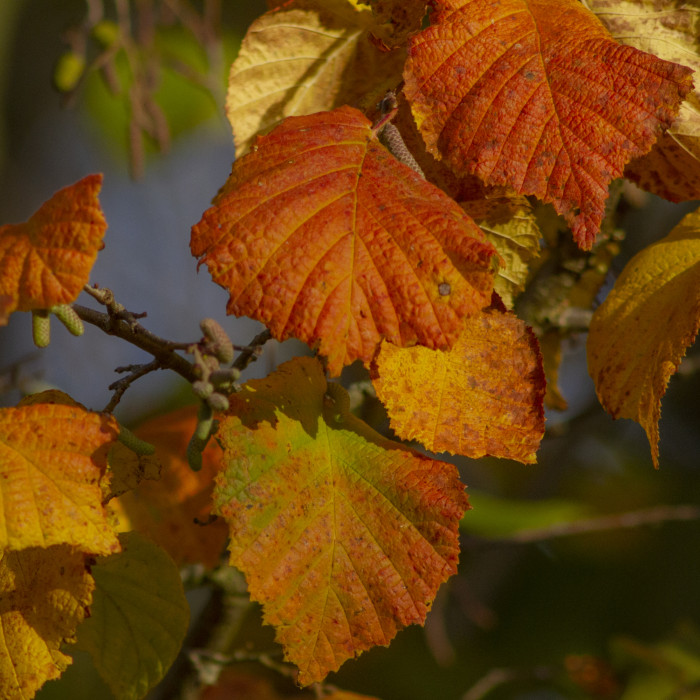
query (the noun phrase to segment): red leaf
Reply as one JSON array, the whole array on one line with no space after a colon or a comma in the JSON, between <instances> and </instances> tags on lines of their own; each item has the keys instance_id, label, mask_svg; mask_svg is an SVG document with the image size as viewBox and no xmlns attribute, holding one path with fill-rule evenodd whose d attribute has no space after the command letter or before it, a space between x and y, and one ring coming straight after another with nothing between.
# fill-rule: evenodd
<instances>
[{"instance_id":1,"label":"red leaf","mask_svg":"<svg viewBox=\"0 0 700 700\"><path fill-rule=\"evenodd\" d=\"M229 313L249 316L266 323L277 340L294 336L316 347L328 358L328 369L333 376L356 358L368 363L383 336L400 347L418 342L432 348L450 348L460 333L463 318L476 313L490 302L493 279L491 260L495 252L481 231L454 201L397 160L377 141L369 121L353 108L344 107L334 111L287 119L267 136L259 138L251 153L234 163L232 174L212 206L192 230L191 252L206 263L215 281L230 291Z\"/></svg>"},{"instance_id":2,"label":"red leaf","mask_svg":"<svg viewBox=\"0 0 700 700\"><path fill-rule=\"evenodd\" d=\"M430 152L446 161L457 174L476 174L489 184L504 184L553 204L558 212L566 217L581 248L590 248L603 218L608 182L621 176L626 162L647 152L678 112L680 103L692 87L691 70L614 41L596 17L574 0L443 0L431 17L432 26L411 38L405 74L405 93Z\"/></svg>"}]
</instances>

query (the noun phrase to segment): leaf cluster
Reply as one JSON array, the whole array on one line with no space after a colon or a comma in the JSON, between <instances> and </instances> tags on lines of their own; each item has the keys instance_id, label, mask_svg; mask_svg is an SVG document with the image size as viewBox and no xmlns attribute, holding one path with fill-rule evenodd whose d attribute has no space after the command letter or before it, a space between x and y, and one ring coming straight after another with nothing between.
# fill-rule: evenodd
<instances>
[{"instance_id":1,"label":"leaf cluster","mask_svg":"<svg viewBox=\"0 0 700 700\"><path fill-rule=\"evenodd\" d=\"M48 346L51 314L78 335L85 321L138 346L154 360L120 369L128 375L112 386L116 397L98 414L53 391L0 411L0 475L2 479L0 586L10 606L0 611L7 645L0 657L0 694L28 698L71 663L63 643L87 650L117 697L141 697L160 680L182 646L189 613L177 567L199 565L195 579L214 584L230 604L244 594L231 566L243 573L250 599L258 602L301 686L322 683L327 674L411 624L423 624L441 584L457 571L460 524L470 506L455 466L406 446L409 440L434 453L534 462L544 433L544 405L565 406L556 383L561 343L569 334L588 328L589 369L601 403L614 417L632 417L646 429L656 467L661 396L700 326L700 221L696 212L629 263L602 306L591 310L618 246L615 212L623 176L673 201L700 197L694 64L675 60L696 41L682 8L660 21L646 0L626 1L636 32L627 31L607 1L485 0L290 0L272 5L250 28L230 69L226 106L238 153L230 176L191 231L191 252L229 294L228 313L260 320L268 329L248 345L237 347L211 318L201 322L202 338L185 344L157 338L108 291L87 283L107 226L98 201L102 177L93 174L53 195L27 222L0 227L0 323L16 312L32 312L36 345ZM93 64L111 81L119 54L131 62L131 128L165 138L148 83L148 35L131 33L131 14L120 14L116 23L92 17L82 31L104 46ZM130 433L112 415L130 384L156 369L171 369L190 381L200 406L170 413ZM363 366L369 389L385 407L396 439L389 439L356 416L347 390L331 379L355 361ZM235 382L267 340L304 340L316 354L284 363L264 379ZM57 68L58 87L72 92L86 67L74 46ZM201 657L236 662L233 633L220 627ZM73 303L82 289L105 308L102 312ZM658 32L672 32L675 52L650 39ZM189 25L208 35L206 26L188 14ZM350 694L317 685L330 698Z\"/></svg>"}]
</instances>

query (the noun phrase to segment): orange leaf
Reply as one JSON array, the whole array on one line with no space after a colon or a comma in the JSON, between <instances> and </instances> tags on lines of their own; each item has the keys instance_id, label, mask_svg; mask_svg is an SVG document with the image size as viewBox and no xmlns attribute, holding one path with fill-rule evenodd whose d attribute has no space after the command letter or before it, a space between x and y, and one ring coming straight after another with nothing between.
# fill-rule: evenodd
<instances>
[{"instance_id":1,"label":"orange leaf","mask_svg":"<svg viewBox=\"0 0 700 700\"><path fill-rule=\"evenodd\" d=\"M392 429L403 439L416 439L433 452L447 451L476 458L488 455L533 463L544 432L543 402L545 383L538 343L531 330L512 314L489 309L468 320L459 340L449 353L418 347L401 349L384 342L373 365L373 381L378 397L386 406Z\"/></svg>"},{"instance_id":2,"label":"orange leaf","mask_svg":"<svg viewBox=\"0 0 700 700\"><path fill-rule=\"evenodd\" d=\"M186 460L186 448L197 424L196 407L189 406L150 420L135 431L136 436L156 446L156 456L162 464L161 479L143 481L136 489L120 496L116 505L122 515L120 529L134 529L147 535L168 552L178 566L188 563L202 563L209 568L217 565L225 544L228 528L222 520L203 526L193 521L206 522L211 514L211 496L214 484L214 477L220 468L221 451L212 439L204 450L202 470L193 473Z\"/></svg>"},{"instance_id":3,"label":"orange leaf","mask_svg":"<svg viewBox=\"0 0 700 700\"><path fill-rule=\"evenodd\" d=\"M0 316L16 310L48 309L58 304L65 304L73 302L89 279L89 273L102 246L102 241L107 225L97 198L102 182L102 175L97 174L86 177L74 184L59 191L33 214L27 222L19 224L8 224L0 227ZM12 301L6 303L8 296Z\"/></svg>"},{"instance_id":4,"label":"orange leaf","mask_svg":"<svg viewBox=\"0 0 700 700\"><path fill-rule=\"evenodd\" d=\"M700 40L697 29L697 7L695 3L666 3L662 10L657 0L585 0L585 4L593 11L615 38L624 43L654 54L663 59L681 63L693 69L697 89L700 76ZM675 202L700 198L700 94L696 88L681 106L677 119L647 155L629 164L624 174L645 189Z\"/></svg>"},{"instance_id":5,"label":"orange leaf","mask_svg":"<svg viewBox=\"0 0 700 700\"><path fill-rule=\"evenodd\" d=\"M16 552L6 552L0 556L0 691L3 698L32 698L45 681L58 678L73 659L59 651L62 644L75 641L75 631L92 599L94 581L86 570L83 554L66 545L58 545L46 548L33 547Z\"/></svg>"},{"instance_id":6,"label":"orange leaf","mask_svg":"<svg viewBox=\"0 0 700 700\"><path fill-rule=\"evenodd\" d=\"M431 18L432 26L410 39L405 93L429 150L459 174L475 173L489 184L507 184L522 194L534 195L552 204L567 220L580 247L590 248L602 222L609 181L622 175L626 162L647 152L676 115L682 100L692 87L691 70L615 42L593 14L574 0L503 0L495 4L489 0L441 0Z\"/></svg>"},{"instance_id":7,"label":"orange leaf","mask_svg":"<svg viewBox=\"0 0 700 700\"><path fill-rule=\"evenodd\" d=\"M251 596L262 603L265 621L275 626L287 659L299 666L299 684L304 685L320 680L347 660L376 645L387 645L399 629L413 623L422 623L440 584L456 571L459 548L458 524L469 503L454 466L427 458L381 436L348 412L349 396L339 385L326 383L320 364L311 358L300 358L286 363L266 379L249 381L240 393L231 396L231 414L223 420L218 434L224 449L225 470L216 478L215 503L231 528L230 563L244 571Z\"/></svg>"},{"instance_id":8,"label":"orange leaf","mask_svg":"<svg viewBox=\"0 0 700 700\"><path fill-rule=\"evenodd\" d=\"M113 417L90 412L77 405L35 404L13 408L0 409L0 547L14 550L34 546L45 547L56 544L70 544L82 551L94 554L109 554L119 550L117 535L109 524L102 503L100 480L105 471L108 446L116 439L118 428Z\"/></svg>"},{"instance_id":9,"label":"orange leaf","mask_svg":"<svg viewBox=\"0 0 700 700\"><path fill-rule=\"evenodd\" d=\"M251 153L234 163L232 174L214 204L192 230L191 252L207 264L214 281L230 291L228 313L246 315L264 322L279 341L294 336L316 347L328 358L328 370L333 376L357 358L369 362L382 336L401 346L418 342L432 348L450 348L461 328L462 319L489 304L493 282L491 259L495 252L480 230L458 205L392 156L377 141L368 120L356 110L346 107L305 117L288 118L269 135L258 140Z\"/></svg>"},{"instance_id":10,"label":"orange leaf","mask_svg":"<svg viewBox=\"0 0 700 700\"><path fill-rule=\"evenodd\" d=\"M588 369L594 380L600 402L614 418L622 417L634 419L644 428L650 443L654 465L658 468L658 452L660 404L670 377L676 370L687 348L693 341L700 327L700 210L686 216L668 236L641 251L626 265L606 300L594 313L588 336Z\"/></svg>"}]
</instances>

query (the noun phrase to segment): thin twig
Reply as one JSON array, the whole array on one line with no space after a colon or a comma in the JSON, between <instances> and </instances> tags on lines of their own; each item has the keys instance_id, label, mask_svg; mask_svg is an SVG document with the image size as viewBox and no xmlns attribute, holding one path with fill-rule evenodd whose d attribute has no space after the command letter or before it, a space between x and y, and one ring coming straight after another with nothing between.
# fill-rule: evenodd
<instances>
[{"instance_id":1,"label":"thin twig","mask_svg":"<svg viewBox=\"0 0 700 700\"><path fill-rule=\"evenodd\" d=\"M639 510L562 523L557 523L546 527L521 530L508 536L496 539L496 541L508 543L532 543L556 538L615 529L639 527L643 525L656 524L673 521L690 521L700 519L700 506L688 505L661 505Z\"/></svg>"},{"instance_id":2,"label":"thin twig","mask_svg":"<svg viewBox=\"0 0 700 700\"><path fill-rule=\"evenodd\" d=\"M242 372L249 364L258 359L262 346L272 338L270 330L266 329L253 338L248 347L243 350L233 363L232 367Z\"/></svg>"},{"instance_id":3,"label":"thin twig","mask_svg":"<svg viewBox=\"0 0 700 700\"><path fill-rule=\"evenodd\" d=\"M517 681L534 680L542 681L551 679L554 674L553 669L542 666L528 669L494 668L479 680L462 696L461 700L481 700L494 689L499 686Z\"/></svg>"},{"instance_id":4,"label":"thin twig","mask_svg":"<svg viewBox=\"0 0 700 700\"><path fill-rule=\"evenodd\" d=\"M108 413L113 412L125 392L133 382L151 372L163 368L159 360L156 359L147 364L137 365L129 365L128 368L124 367L119 367L114 371L131 371L129 375L111 384L108 388L114 392L112 398L102 411Z\"/></svg>"},{"instance_id":5,"label":"thin twig","mask_svg":"<svg viewBox=\"0 0 700 700\"><path fill-rule=\"evenodd\" d=\"M171 369L191 383L198 379L193 364L175 352L174 347L182 347L179 343L172 343L157 336L146 329L140 324L88 308L74 303L73 308L83 321L99 328L109 335L115 335L149 353L157 360L161 369Z\"/></svg>"}]
</instances>

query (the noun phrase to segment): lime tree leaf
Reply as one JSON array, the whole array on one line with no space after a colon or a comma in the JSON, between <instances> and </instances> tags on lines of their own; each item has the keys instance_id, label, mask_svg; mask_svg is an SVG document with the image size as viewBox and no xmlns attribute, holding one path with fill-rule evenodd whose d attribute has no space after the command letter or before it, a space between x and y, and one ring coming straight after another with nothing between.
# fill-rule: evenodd
<instances>
[{"instance_id":1,"label":"lime tree leaf","mask_svg":"<svg viewBox=\"0 0 700 700\"><path fill-rule=\"evenodd\" d=\"M512 314L490 309L466 321L460 338L449 353L420 347L400 348L384 342L372 367L372 379L378 397L387 408L391 427L400 438L419 441L433 452L447 451L475 458L489 455L531 463L536 462L536 453L544 433L544 403L545 383L539 346L531 329Z\"/></svg>"},{"instance_id":2,"label":"lime tree leaf","mask_svg":"<svg viewBox=\"0 0 700 700\"><path fill-rule=\"evenodd\" d=\"M248 151L255 134L267 132L287 117L333 109L344 104L354 105L372 95L377 102L386 90L399 84L406 49L389 53L381 51L370 42L370 30L383 28L384 18L376 20L370 8L354 6L349 0L293 0L257 19L248 30L238 55L231 67L226 104L226 111L233 130L238 155Z\"/></svg>"},{"instance_id":3,"label":"lime tree leaf","mask_svg":"<svg viewBox=\"0 0 700 700\"><path fill-rule=\"evenodd\" d=\"M111 416L90 412L79 406L47 403L35 403L31 405L0 409L0 547L14 550L34 546L45 547L56 544L70 544L84 552L95 554L108 554L119 550L118 538L109 523L103 506L100 481L106 470L107 450L118 434L118 426ZM42 395L37 395L32 401L42 401Z\"/></svg>"},{"instance_id":4,"label":"lime tree leaf","mask_svg":"<svg viewBox=\"0 0 700 700\"><path fill-rule=\"evenodd\" d=\"M265 622L274 626L287 659L299 667L299 684L306 685L318 681L347 660L376 645L387 645L399 629L414 623L422 624L441 583L455 573L459 550L458 523L469 503L454 466L427 458L381 436L348 412L349 396L339 385L327 384L319 362L310 358L300 358L286 363L266 379L249 381L231 400L231 413L222 420L218 436L224 449L225 468L217 478L215 505L231 526L230 563L244 572L252 598L262 603Z\"/></svg>"},{"instance_id":5,"label":"lime tree leaf","mask_svg":"<svg viewBox=\"0 0 700 700\"><path fill-rule=\"evenodd\" d=\"M635 420L644 428L650 443L653 462L658 468L658 453L660 406L670 377L676 370L687 348L694 340L700 326L700 211L695 211L684 218L668 236L641 251L627 264L604 303L594 313L588 336L588 369L595 383L597 395L604 408L615 418L623 417Z\"/></svg>"},{"instance_id":6,"label":"lime tree leaf","mask_svg":"<svg viewBox=\"0 0 700 700\"><path fill-rule=\"evenodd\" d=\"M97 669L118 700L136 700L144 697L149 690L162 679L180 650L189 622L189 608L183 589L178 569L170 558L161 548L136 532L120 535L123 551L109 557L100 557L91 570L96 586L89 618L79 627L76 647L90 653Z\"/></svg>"},{"instance_id":7,"label":"lime tree leaf","mask_svg":"<svg viewBox=\"0 0 700 700\"><path fill-rule=\"evenodd\" d=\"M5 551L0 558L0 697L21 700L32 698L45 681L58 678L73 660L59 650L62 644L75 641L75 631L92 599L93 579L87 571L82 553L67 545L55 545L48 547L31 547L18 551Z\"/></svg>"},{"instance_id":8,"label":"lime tree leaf","mask_svg":"<svg viewBox=\"0 0 700 700\"><path fill-rule=\"evenodd\" d=\"M409 57L405 70L405 94L430 152L445 160L457 174L476 174L489 184L511 186L518 194L533 195L551 204L565 217L579 246L589 250L600 227L610 181L622 175L626 162L649 151L661 132L671 124L683 99L692 87L691 70L615 42L593 14L576 0L503 0L495 4L490 0L437 0L430 27L409 39Z\"/></svg>"},{"instance_id":9,"label":"lime tree leaf","mask_svg":"<svg viewBox=\"0 0 700 700\"><path fill-rule=\"evenodd\" d=\"M198 410L192 405L151 419L134 431L137 437L156 446L155 456L162 465L160 479L143 481L139 486L110 503L118 512L121 530L133 529L147 535L167 552L179 566L191 563L201 563L208 567L217 565L223 551L228 531L226 523L220 519L203 527L198 522L207 523L211 515L211 496L214 484L214 477L221 467L221 451L214 440L210 440L203 453L203 463L200 471L193 472L186 459L187 445L196 428Z\"/></svg>"},{"instance_id":10,"label":"lime tree leaf","mask_svg":"<svg viewBox=\"0 0 700 700\"><path fill-rule=\"evenodd\" d=\"M661 5L654 0L583 0L583 4L593 11L616 39L623 43L654 54L663 59L680 63L692 68L696 87L700 85L700 36L697 29L699 6L695 3L665 3ZM647 190L675 202L700 198L700 94L696 88L682 104L678 116L668 130L647 155L630 163L625 170L625 175Z\"/></svg>"},{"instance_id":11,"label":"lime tree leaf","mask_svg":"<svg viewBox=\"0 0 700 700\"><path fill-rule=\"evenodd\" d=\"M232 174L210 209L192 229L191 252L207 265L214 281L230 291L227 313L249 316L265 323L279 341L293 336L316 347L328 360L328 370L333 376L357 358L368 364L383 336L400 346L417 342L432 348L449 348L461 330L462 320L490 303L493 282L492 257L496 254L483 233L455 202L391 155L377 140L369 121L355 109L344 107L332 112L289 118L266 137L261 137L251 153L234 163Z\"/></svg>"},{"instance_id":12,"label":"lime tree leaf","mask_svg":"<svg viewBox=\"0 0 700 700\"><path fill-rule=\"evenodd\" d=\"M47 309L59 304L73 303L89 278L89 274L100 249L107 226L97 197L101 187L102 175L94 174L86 177L74 184L61 190L45 203L24 223L0 226L0 315L6 315L13 311L29 311L35 309Z\"/></svg>"}]
</instances>

